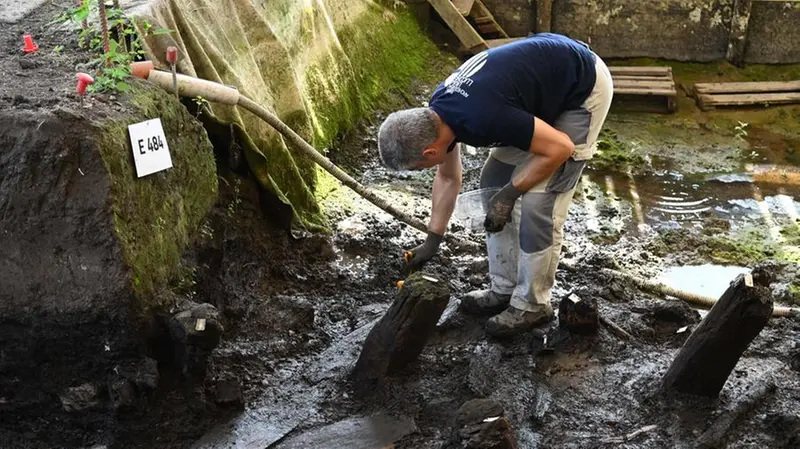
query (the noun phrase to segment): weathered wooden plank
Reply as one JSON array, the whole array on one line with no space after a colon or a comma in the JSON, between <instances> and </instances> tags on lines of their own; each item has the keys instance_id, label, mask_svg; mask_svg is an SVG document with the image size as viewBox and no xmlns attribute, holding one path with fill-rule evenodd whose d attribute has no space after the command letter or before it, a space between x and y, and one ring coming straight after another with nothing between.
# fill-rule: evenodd
<instances>
[{"instance_id":1,"label":"weathered wooden plank","mask_svg":"<svg viewBox=\"0 0 800 449\"><path fill-rule=\"evenodd\" d=\"M613 77L614 74L637 75L672 74L672 68L668 66L648 66L644 67L636 66L608 66Z\"/></svg>"},{"instance_id":2,"label":"weathered wooden plank","mask_svg":"<svg viewBox=\"0 0 800 449\"><path fill-rule=\"evenodd\" d=\"M702 94L697 96L703 106L738 106L767 104L774 105L785 104L800 103L800 92L795 92L791 93L772 93L750 94Z\"/></svg>"},{"instance_id":3,"label":"weathered wooden plank","mask_svg":"<svg viewBox=\"0 0 800 449\"><path fill-rule=\"evenodd\" d=\"M475 0L452 0L452 2L458 11L464 16L468 16L474 6Z\"/></svg>"},{"instance_id":4,"label":"weathered wooden plank","mask_svg":"<svg viewBox=\"0 0 800 449\"><path fill-rule=\"evenodd\" d=\"M733 15L731 20L726 59L736 66L743 66L747 37L747 33L751 10L752 0L734 0Z\"/></svg>"},{"instance_id":5,"label":"weathered wooden plank","mask_svg":"<svg viewBox=\"0 0 800 449\"><path fill-rule=\"evenodd\" d=\"M438 321L449 301L450 294L447 282L417 271L407 278L388 311L372 329L366 339L353 373L359 385L367 388L381 381L388 376L396 375L417 359L436 327Z\"/></svg>"},{"instance_id":6,"label":"weathered wooden plank","mask_svg":"<svg viewBox=\"0 0 800 449\"><path fill-rule=\"evenodd\" d=\"M478 33L461 14L449 0L427 0L431 5L448 25L464 46L466 49L482 48L488 48L483 39Z\"/></svg>"},{"instance_id":7,"label":"weathered wooden plank","mask_svg":"<svg viewBox=\"0 0 800 449\"><path fill-rule=\"evenodd\" d=\"M508 34L504 30L497 22L494 17L488 9L482 2L481 0L475 0L475 4L473 8L473 14L478 17L488 17L492 22L496 28L497 32L499 33L502 38L509 38Z\"/></svg>"},{"instance_id":8,"label":"weathered wooden plank","mask_svg":"<svg viewBox=\"0 0 800 449\"><path fill-rule=\"evenodd\" d=\"M494 39L486 40L486 44L491 48L497 47L517 40L522 38L506 38L502 39Z\"/></svg>"},{"instance_id":9,"label":"weathered wooden plank","mask_svg":"<svg viewBox=\"0 0 800 449\"><path fill-rule=\"evenodd\" d=\"M742 354L771 318L773 302L770 290L759 283L753 283L757 275L755 269L753 274L742 274L735 279L686 341L664 376L662 381L665 388L708 397L717 397Z\"/></svg>"},{"instance_id":10,"label":"weathered wooden plank","mask_svg":"<svg viewBox=\"0 0 800 449\"><path fill-rule=\"evenodd\" d=\"M662 96L674 96L678 93L673 89L655 89L633 88L614 88L614 94L627 95L639 95Z\"/></svg>"},{"instance_id":11,"label":"weathered wooden plank","mask_svg":"<svg viewBox=\"0 0 800 449\"><path fill-rule=\"evenodd\" d=\"M668 74L660 75L616 75L612 74L612 79L616 81L617 80L646 80L659 81L671 81L673 80L672 76Z\"/></svg>"},{"instance_id":12,"label":"weathered wooden plank","mask_svg":"<svg viewBox=\"0 0 800 449\"><path fill-rule=\"evenodd\" d=\"M791 92L800 92L800 79L795 81L775 82L776 81L766 82L737 82L715 83L698 83L693 86L697 93L704 94L737 93L768 93Z\"/></svg>"},{"instance_id":13,"label":"weathered wooden plank","mask_svg":"<svg viewBox=\"0 0 800 449\"><path fill-rule=\"evenodd\" d=\"M633 79L635 80L627 79L621 80L613 79L614 89L623 87L630 88L637 88L660 89L670 89L675 90L675 85L673 81L669 80L651 80Z\"/></svg>"}]
</instances>

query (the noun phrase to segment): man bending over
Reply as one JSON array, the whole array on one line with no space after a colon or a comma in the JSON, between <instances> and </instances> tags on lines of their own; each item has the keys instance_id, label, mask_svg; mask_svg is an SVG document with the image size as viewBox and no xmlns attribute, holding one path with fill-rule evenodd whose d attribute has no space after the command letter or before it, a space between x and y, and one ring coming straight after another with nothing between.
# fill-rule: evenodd
<instances>
[{"instance_id":1,"label":"man bending over","mask_svg":"<svg viewBox=\"0 0 800 449\"><path fill-rule=\"evenodd\" d=\"M479 53L467 61L436 88L427 107L403 110L390 114L379 129L379 151L383 164L393 170L414 170L438 166L432 189L432 210L426 242L411 250L410 266L420 267L437 253L461 188L462 174L459 143L491 149L481 172L480 187L499 189L488 201L485 223L491 289L468 293L462 300L461 307L466 313L495 315L487 322L486 331L500 338L530 330L554 317L549 294L554 283L563 237L563 227L576 185L587 162L595 153L596 141L607 115L613 95L611 76L604 62L583 43L556 34L542 33Z\"/></svg>"}]
</instances>

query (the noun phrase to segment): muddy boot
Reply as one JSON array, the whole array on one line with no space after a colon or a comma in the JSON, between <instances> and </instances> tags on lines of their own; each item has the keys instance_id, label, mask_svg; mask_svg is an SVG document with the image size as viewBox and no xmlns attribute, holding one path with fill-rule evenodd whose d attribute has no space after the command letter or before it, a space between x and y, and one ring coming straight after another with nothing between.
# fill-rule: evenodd
<instances>
[{"instance_id":1,"label":"muddy boot","mask_svg":"<svg viewBox=\"0 0 800 449\"><path fill-rule=\"evenodd\" d=\"M524 311L510 306L504 311L488 320L486 324L486 332L495 337L510 337L533 329L539 325L548 322L554 318L554 313L552 307L548 304L544 305L535 305L534 311Z\"/></svg>"},{"instance_id":2,"label":"muddy boot","mask_svg":"<svg viewBox=\"0 0 800 449\"><path fill-rule=\"evenodd\" d=\"M462 300L460 306L461 310L468 314L477 315L494 315L501 312L507 308L510 302L511 294L505 295L496 293L490 290L481 290L468 293Z\"/></svg>"}]
</instances>

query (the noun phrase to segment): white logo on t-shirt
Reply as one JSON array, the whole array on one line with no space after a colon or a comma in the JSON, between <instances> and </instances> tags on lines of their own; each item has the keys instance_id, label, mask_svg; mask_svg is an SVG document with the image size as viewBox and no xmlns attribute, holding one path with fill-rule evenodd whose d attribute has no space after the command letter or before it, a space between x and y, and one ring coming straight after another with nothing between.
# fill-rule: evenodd
<instances>
[{"instance_id":1,"label":"white logo on t-shirt","mask_svg":"<svg viewBox=\"0 0 800 449\"><path fill-rule=\"evenodd\" d=\"M458 93L465 97L469 96L462 86L470 87L474 81L470 78L484 67L487 61L488 55L486 50L474 56L467 61L445 80L444 84L447 94Z\"/></svg>"}]
</instances>

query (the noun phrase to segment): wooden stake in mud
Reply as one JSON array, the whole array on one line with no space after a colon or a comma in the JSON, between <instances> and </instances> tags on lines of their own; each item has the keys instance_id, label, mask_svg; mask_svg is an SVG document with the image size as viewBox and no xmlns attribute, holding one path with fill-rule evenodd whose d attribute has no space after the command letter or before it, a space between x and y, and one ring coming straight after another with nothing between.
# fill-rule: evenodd
<instances>
[{"instance_id":1,"label":"wooden stake in mud","mask_svg":"<svg viewBox=\"0 0 800 449\"><path fill-rule=\"evenodd\" d=\"M450 288L444 280L417 271L406 279L399 290L394 302L386 313L368 334L353 373L359 384L370 385L396 373L409 365L416 360L434 331L437 323L449 302Z\"/></svg>"},{"instance_id":2,"label":"wooden stake in mud","mask_svg":"<svg viewBox=\"0 0 800 449\"><path fill-rule=\"evenodd\" d=\"M106 59L106 66L110 65L109 53L110 53L109 33L108 28L107 13L106 6L103 0L98 0L98 9L101 23L102 31L103 46L104 52Z\"/></svg>"},{"instance_id":3,"label":"wooden stake in mud","mask_svg":"<svg viewBox=\"0 0 800 449\"><path fill-rule=\"evenodd\" d=\"M754 283L752 274L742 274L735 279L687 340L669 368L663 379L663 387L687 393L711 397L718 395L739 359L750 343L766 325L772 313L773 301L768 288Z\"/></svg>"}]
</instances>

